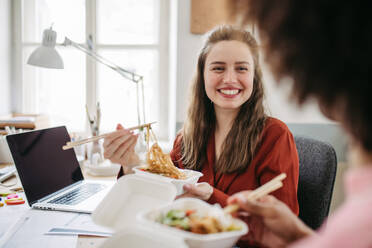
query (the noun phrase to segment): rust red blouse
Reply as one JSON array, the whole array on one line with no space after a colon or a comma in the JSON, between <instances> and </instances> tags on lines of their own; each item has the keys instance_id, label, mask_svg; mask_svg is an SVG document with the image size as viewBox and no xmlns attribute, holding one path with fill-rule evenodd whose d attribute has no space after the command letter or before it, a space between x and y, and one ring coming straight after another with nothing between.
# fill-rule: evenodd
<instances>
[{"instance_id":1,"label":"rust red blouse","mask_svg":"<svg viewBox=\"0 0 372 248\"><path fill-rule=\"evenodd\" d=\"M288 205L294 213L298 215L299 211L297 196L297 191L299 172L299 162L296 148L293 136L284 123L277 119L273 118L268 118L262 133L261 142L251 163L244 172L240 174L236 173L219 175L215 173L213 168L215 163L215 145L214 134L210 138L207 147L207 159L201 171L203 175L198 182L207 182L214 188L212 196L208 201L210 204L219 203L223 208L226 204L227 198L233 194L245 190L253 190L269 181L276 176L283 172L287 173L287 177L283 182L283 187L272 193L276 197ZM242 238L238 245L242 247L253 246L260 246L254 240L259 239L260 231L261 228L256 226L252 227L252 223L248 221L250 231L248 235ZM181 158L181 149L182 135L179 134L175 140L173 149L170 155L175 165L180 168L184 168Z\"/></svg>"}]
</instances>

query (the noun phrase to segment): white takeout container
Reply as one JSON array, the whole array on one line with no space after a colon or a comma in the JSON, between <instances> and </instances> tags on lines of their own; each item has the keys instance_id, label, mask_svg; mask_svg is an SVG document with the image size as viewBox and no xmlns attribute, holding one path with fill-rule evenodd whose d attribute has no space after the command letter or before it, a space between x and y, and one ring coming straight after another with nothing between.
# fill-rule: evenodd
<instances>
[{"instance_id":1,"label":"white takeout container","mask_svg":"<svg viewBox=\"0 0 372 248\"><path fill-rule=\"evenodd\" d=\"M132 227L137 224L136 216L140 211L147 210L172 202L176 196L176 189L172 183L152 180L147 180L144 178L133 175L127 175L122 177L121 177L93 212L92 215L92 219L96 224L108 227L117 231L127 226Z\"/></svg>"},{"instance_id":2,"label":"white takeout container","mask_svg":"<svg viewBox=\"0 0 372 248\"><path fill-rule=\"evenodd\" d=\"M102 247L107 248L133 247L133 248L162 247L166 248L177 247L187 247L182 238L176 237L168 238L165 233L147 226L141 225L136 217L139 212L149 210L164 205L168 204L173 201L176 196L176 189L174 185L169 182L165 182L147 179L136 175L125 175L118 180L111 190L92 213L92 218L95 223L109 228L114 231L114 235L105 241Z\"/></svg>"},{"instance_id":3,"label":"white takeout container","mask_svg":"<svg viewBox=\"0 0 372 248\"><path fill-rule=\"evenodd\" d=\"M249 231L246 223L238 219L233 219L235 225L240 226L241 230L209 234L197 234L182 230L162 224L156 221L160 216L166 214L170 210L175 209L186 210L193 209L202 215L207 215L208 212L212 211L213 206L201 200L193 198L182 198L171 203L165 206L159 207L155 209L142 212L138 216L140 221L145 225L150 226L159 231L163 230L164 233L168 233L174 236L182 237L190 248L196 247L201 248L213 248L217 247L222 248L231 248L241 236L245 235Z\"/></svg>"},{"instance_id":4,"label":"white takeout container","mask_svg":"<svg viewBox=\"0 0 372 248\"><path fill-rule=\"evenodd\" d=\"M184 169L177 169L180 171L186 174L187 179L175 179L167 177L157 174L141 170L142 169L147 167L147 165L142 165L138 166L133 168L133 169L136 175L146 178L149 178L165 182L169 182L173 184L176 187L177 191L177 195L180 195L184 193L183 186L186 184L193 184L197 183L199 179L199 178L204 175L200 172L192 170Z\"/></svg>"}]
</instances>

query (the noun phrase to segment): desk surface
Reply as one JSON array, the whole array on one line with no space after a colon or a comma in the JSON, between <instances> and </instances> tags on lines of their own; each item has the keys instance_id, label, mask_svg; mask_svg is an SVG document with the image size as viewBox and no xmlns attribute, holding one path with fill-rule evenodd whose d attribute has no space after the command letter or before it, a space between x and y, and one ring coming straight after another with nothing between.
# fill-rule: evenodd
<instances>
[{"instance_id":1,"label":"desk surface","mask_svg":"<svg viewBox=\"0 0 372 248\"><path fill-rule=\"evenodd\" d=\"M14 223L6 223L5 217L1 223L5 229L19 220L22 216L24 214L30 209L28 205L24 204L23 205L7 206L5 203L4 206L0 208L0 217L4 214L9 215L10 211L14 217L10 220L8 222L12 221ZM105 238L99 237L95 237L79 235L76 245L77 248L90 248L99 247L105 240ZM9 192L9 188L20 187L19 179L14 176L3 182L7 185L13 185L10 187L6 187L0 184L0 192ZM92 180L96 179L103 180L116 180L116 176L104 177L93 176L88 173L86 169L82 166L81 168L85 179L89 179ZM0 168L10 165L8 164L0 164ZM0 240L3 234L0 228ZM57 240L60 236L55 236Z\"/></svg>"}]
</instances>

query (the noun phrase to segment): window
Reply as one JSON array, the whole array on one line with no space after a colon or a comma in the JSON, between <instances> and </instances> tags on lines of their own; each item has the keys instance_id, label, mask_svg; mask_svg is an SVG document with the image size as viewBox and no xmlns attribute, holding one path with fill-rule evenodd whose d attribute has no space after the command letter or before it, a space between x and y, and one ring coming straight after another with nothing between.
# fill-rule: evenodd
<instances>
[{"instance_id":1,"label":"window","mask_svg":"<svg viewBox=\"0 0 372 248\"><path fill-rule=\"evenodd\" d=\"M85 56L72 48L56 47L64 61L65 69L59 70L39 68L27 65L27 59L34 49L40 45L43 30L53 25L53 29L57 31L57 42L62 43L65 35L80 43L84 42L85 38L85 1L81 0L55 1L57 0L33 0L31 1L23 1L23 21L22 25L23 29L22 42L22 73L23 103L20 112L31 113L44 113L48 114L53 122L52 125L64 124L71 130L82 131L85 127L85 121L86 83L85 85L86 78L85 74L86 68Z\"/></svg>"},{"instance_id":2,"label":"window","mask_svg":"<svg viewBox=\"0 0 372 248\"><path fill-rule=\"evenodd\" d=\"M23 12L21 20L23 31L21 37L22 63L21 67L23 97L20 111L30 113L47 113L51 118L54 125L66 125L70 131L83 131L87 129L85 104L93 111L96 101L100 101L102 117L101 132L113 130L118 122L127 127L137 125L136 84L126 79L116 72L86 57L84 53L72 47L56 47L64 61L65 69L61 70L38 68L26 64L28 57L35 48L40 45L43 30L52 26L57 33L57 43L62 43L65 36L78 43L85 44L86 37L90 37L95 51L116 64L144 76L144 82L146 121L157 121L162 129L155 130L161 139L167 139L168 113L161 109L167 109L167 94L162 94L160 89L168 86L167 68L168 64L168 9L169 0L23 0L17 10Z\"/></svg>"}]
</instances>

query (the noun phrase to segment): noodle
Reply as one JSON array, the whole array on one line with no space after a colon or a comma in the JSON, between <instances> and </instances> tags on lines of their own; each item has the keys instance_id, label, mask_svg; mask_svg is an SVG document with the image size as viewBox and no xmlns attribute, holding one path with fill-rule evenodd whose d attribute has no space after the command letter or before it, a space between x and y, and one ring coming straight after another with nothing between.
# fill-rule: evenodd
<instances>
[{"instance_id":1,"label":"noodle","mask_svg":"<svg viewBox=\"0 0 372 248\"><path fill-rule=\"evenodd\" d=\"M147 147L149 147L149 143L150 137L153 139L154 143L148 151L147 154L147 162L148 166L145 170L152 173L159 174L176 179L185 179L186 175L180 171L174 165L169 155L168 154L164 154L157 142L157 139L150 126L146 126L146 135Z\"/></svg>"}]
</instances>

